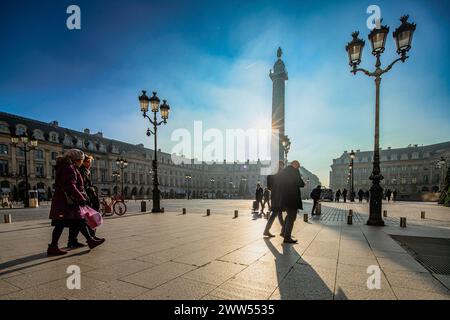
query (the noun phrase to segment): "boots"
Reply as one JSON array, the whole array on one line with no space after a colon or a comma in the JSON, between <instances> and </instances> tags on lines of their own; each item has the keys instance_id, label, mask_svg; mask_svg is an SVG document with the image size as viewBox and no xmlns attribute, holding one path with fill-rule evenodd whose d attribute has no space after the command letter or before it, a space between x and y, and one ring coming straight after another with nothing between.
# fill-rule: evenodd
<instances>
[{"instance_id":1,"label":"boots","mask_svg":"<svg viewBox=\"0 0 450 320\"><path fill-rule=\"evenodd\" d=\"M94 249L96 247L100 245L104 242L105 242L105 239L100 240L90 239L86 241L88 242L87 243L90 249Z\"/></svg>"},{"instance_id":2,"label":"boots","mask_svg":"<svg viewBox=\"0 0 450 320\"><path fill-rule=\"evenodd\" d=\"M53 245L49 244L47 252L47 256L57 256L67 254L67 251L60 249L57 245Z\"/></svg>"}]
</instances>

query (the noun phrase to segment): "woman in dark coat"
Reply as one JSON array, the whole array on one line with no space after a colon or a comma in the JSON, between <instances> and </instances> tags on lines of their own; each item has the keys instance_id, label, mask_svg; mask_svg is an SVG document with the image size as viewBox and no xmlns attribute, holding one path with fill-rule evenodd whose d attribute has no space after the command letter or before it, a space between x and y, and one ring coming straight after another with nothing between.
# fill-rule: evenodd
<instances>
[{"instance_id":1,"label":"woman in dark coat","mask_svg":"<svg viewBox=\"0 0 450 320\"><path fill-rule=\"evenodd\" d=\"M52 220L52 225L54 228L52 235L52 242L48 245L47 255L60 255L68 253L58 247L58 241L65 227L78 228L81 233L86 237L88 245L91 249L104 242L94 240L89 234L84 220L81 216L80 207L86 205L87 198L84 193L83 182L81 175L78 169L82 164L84 157L84 153L77 149L69 149L64 156L57 159L55 179L55 192L52 201L49 218Z\"/></svg>"}]
</instances>

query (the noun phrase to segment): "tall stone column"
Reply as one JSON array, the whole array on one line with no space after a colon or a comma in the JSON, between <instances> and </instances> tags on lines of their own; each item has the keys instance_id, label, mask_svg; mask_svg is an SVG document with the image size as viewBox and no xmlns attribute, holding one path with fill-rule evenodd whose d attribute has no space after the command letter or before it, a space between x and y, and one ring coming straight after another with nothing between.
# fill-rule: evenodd
<instances>
[{"instance_id":1,"label":"tall stone column","mask_svg":"<svg viewBox=\"0 0 450 320\"><path fill-rule=\"evenodd\" d=\"M282 53L280 46L277 51L277 56L278 58L274 65L273 70L271 70L269 75L273 83L272 108L272 136L271 149L272 147L271 155L272 161L284 160L284 151L281 143L283 138L285 135L285 81L288 80L288 74L284 63L281 59Z\"/></svg>"}]
</instances>

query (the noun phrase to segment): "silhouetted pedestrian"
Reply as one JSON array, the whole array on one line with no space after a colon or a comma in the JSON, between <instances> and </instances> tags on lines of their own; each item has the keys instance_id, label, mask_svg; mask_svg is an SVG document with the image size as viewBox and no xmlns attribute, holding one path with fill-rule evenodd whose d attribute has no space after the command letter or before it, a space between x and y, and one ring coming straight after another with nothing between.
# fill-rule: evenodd
<instances>
[{"instance_id":1,"label":"silhouetted pedestrian","mask_svg":"<svg viewBox=\"0 0 450 320\"><path fill-rule=\"evenodd\" d=\"M343 192L342 193L343 198L344 202L345 203L346 203L347 195L348 192L347 189L344 188Z\"/></svg>"},{"instance_id":2,"label":"silhouetted pedestrian","mask_svg":"<svg viewBox=\"0 0 450 320\"><path fill-rule=\"evenodd\" d=\"M278 219L282 228L280 236L284 236L284 227L285 223L283 219L282 209L281 205L280 186L280 180L279 176L284 167L284 161L279 161L279 167L277 173L274 175L269 175L267 178L267 186L270 191L271 199L271 208L272 212L267 222L263 235L269 237L274 237L274 235L270 233L270 230L276 217L278 217Z\"/></svg>"},{"instance_id":3,"label":"silhouetted pedestrian","mask_svg":"<svg viewBox=\"0 0 450 320\"><path fill-rule=\"evenodd\" d=\"M395 202L397 199L398 192L395 188L392 195L393 195L393 201Z\"/></svg>"},{"instance_id":4,"label":"silhouetted pedestrian","mask_svg":"<svg viewBox=\"0 0 450 320\"><path fill-rule=\"evenodd\" d=\"M361 203L363 200L364 195L364 191L361 189L359 189L358 194L359 202Z\"/></svg>"},{"instance_id":5,"label":"silhouetted pedestrian","mask_svg":"<svg viewBox=\"0 0 450 320\"><path fill-rule=\"evenodd\" d=\"M305 183L302 179L299 171L300 165L299 161L295 160L280 173L281 208L286 208L287 214L284 231L284 243L297 243L298 241L292 238L292 232L295 220L296 220L298 209L303 209L300 188L304 187Z\"/></svg>"},{"instance_id":6,"label":"silhouetted pedestrian","mask_svg":"<svg viewBox=\"0 0 450 320\"><path fill-rule=\"evenodd\" d=\"M391 189L387 189L386 193L386 197L388 201L389 202L390 202L392 193Z\"/></svg>"},{"instance_id":7,"label":"silhouetted pedestrian","mask_svg":"<svg viewBox=\"0 0 450 320\"><path fill-rule=\"evenodd\" d=\"M370 199L370 193L368 189L365 193L365 198L368 203Z\"/></svg>"},{"instance_id":8,"label":"silhouetted pedestrian","mask_svg":"<svg viewBox=\"0 0 450 320\"><path fill-rule=\"evenodd\" d=\"M263 197L263 190L260 184L258 183L256 187L255 195L255 199L257 203L257 208L261 208L260 213L261 215L263 212L263 201L262 203Z\"/></svg>"},{"instance_id":9,"label":"silhouetted pedestrian","mask_svg":"<svg viewBox=\"0 0 450 320\"><path fill-rule=\"evenodd\" d=\"M315 212L317 208L318 203L321 197L321 186L319 185L311 191L310 196L313 200L313 205L311 213L311 215L315 215Z\"/></svg>"},{"instance_id":10,"label":"silhouetted pedestrian","mask_svg":"<svg viewBox=\"0 0 450 320\"><path fill-rule=\"evenodd\" d=\"M266 187L264 188L263 197L263 212L265 208L266 203L268 207L268 214L270 213L271 209L270 196L270 192L268 188Z\"/></svg>"},{"instance_id":11,"label":"silhouetted pedestrian","mask_svg":"<svg viewBox=\"0 0 450 320\"><path fill-rule=\"evenodd\" d=\"M341 190L339 189L338 189L335 194L335 201L338 202L339 202L341 194Z\"/></svg>"}]
</instances>

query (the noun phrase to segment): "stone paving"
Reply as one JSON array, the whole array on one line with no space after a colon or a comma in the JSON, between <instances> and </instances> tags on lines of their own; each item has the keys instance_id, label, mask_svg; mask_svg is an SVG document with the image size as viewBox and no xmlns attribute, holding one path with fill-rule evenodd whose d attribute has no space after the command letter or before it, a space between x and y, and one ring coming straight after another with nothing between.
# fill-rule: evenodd
<instances>
[{"instance_id":1,"label":"stone paving","mask_svg":"<svg viewBox=\"0 0 450 320\"><path fill-rule=\"evenodd\" d=\"M310 217L308 222L303 222L303 212L300 212L294 228L294 236L300 241L296 245L282 244L282 238L263 239L262 234L266 220L251 216L247 203L228 202L228 209L222 203L209 200L206 205L211 207L211 216L205 216L202 206L194 213L181 214L181 210L170 210L163 214L138 214L106 219L98 234L107 237L105 244L91 251L84 248L69 251L68 255L60 257L46 257L45 250L50 238L51 228L48 220L28 221L0 225L0 299L245 299L450 299L450 276L432 274L391 238L390 234L450 238L450 226L444 222L430 224L419 220L401 229L394 219L387 227L380 228L363 225L368 216L364 208L355 210L355 222L352 226L345 223L347 204L324 204L321 217ZM81 270L81 290L68 290L66 283L68 265L78 265ZM373 264L381 269L381 289L367 289L367 268ZM233 211L239 203L239 217L233 220ZM278 235L280 227L276 220L272 232ZM194 202L180 203L181 207L193 206ZM305 203L305 212L309 212L311 204ZM66 230L62 239L68 239Z\"/></svg>"}]
</instances>

